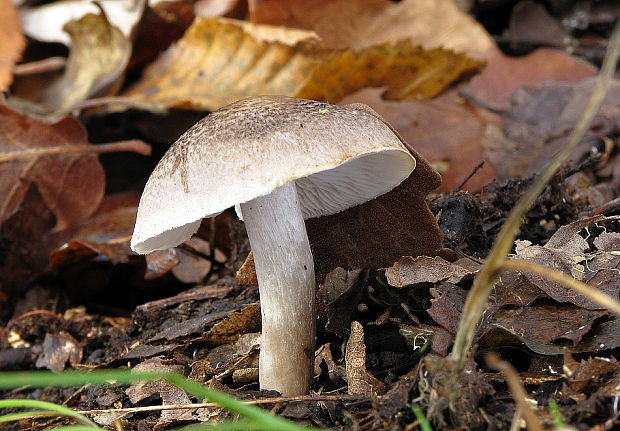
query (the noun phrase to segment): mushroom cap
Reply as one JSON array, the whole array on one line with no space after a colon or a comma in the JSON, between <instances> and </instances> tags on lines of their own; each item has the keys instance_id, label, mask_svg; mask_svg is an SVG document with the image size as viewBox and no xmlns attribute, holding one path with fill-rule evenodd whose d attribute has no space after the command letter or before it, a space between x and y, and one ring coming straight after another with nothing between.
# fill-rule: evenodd
<instances>
[{"instance_id":1,"label":"mushroom cap","mask_svg":"<svg viewBox=\"0 0 620 431\"><path fill-rule=\"evenodd\" d=\"M188 130L173 144L158 164L147 182L140 201L131 247L138 254L175 246L190 238L198 229L202 218L216 216L226 209L265 195L291 181L295 180L304 219L333 214L376 198L400 184L415 169L416 161L390 127L368 108L339 106L315 101L282 96L259 96L240 100L211 113Z\"/></svg>"}]
</instances>

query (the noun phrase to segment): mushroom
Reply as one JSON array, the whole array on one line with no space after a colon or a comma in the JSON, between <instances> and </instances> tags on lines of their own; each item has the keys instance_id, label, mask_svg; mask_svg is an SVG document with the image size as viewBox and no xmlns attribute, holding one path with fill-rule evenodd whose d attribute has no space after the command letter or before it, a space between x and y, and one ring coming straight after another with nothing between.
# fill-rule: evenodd
<instances>
[{"instance_id":1,"label":"mushroom","mask_svg":"<svg viewBox=\"0 0 620 431\"><path fill-rule=\"evenodd\" d=\"M142 254L175 246L190 238L198 229L202 218L215 216L235 205L238 216L244 220L255 262L261 304L262 328L259 374L260 388L278 391L287 396L307 393L312 380L315 344L315 278L313 260L303 219L337 213L375 198L391 190L408 177L415 167L416 161L390 127L366 105L338 106L314 101L281 96L259 96L238 101L213 112L192 127L175 142L161 160L148 180L141 198L131 245L134 251Z\"/></svg>"}]
</instances>

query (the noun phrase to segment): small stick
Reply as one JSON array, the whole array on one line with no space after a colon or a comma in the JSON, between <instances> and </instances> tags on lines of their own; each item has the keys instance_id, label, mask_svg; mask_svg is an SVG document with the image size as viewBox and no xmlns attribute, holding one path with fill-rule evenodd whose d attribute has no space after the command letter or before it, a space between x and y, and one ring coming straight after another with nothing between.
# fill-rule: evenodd
<instances>
[{"instance_id":1,"label":"small stick","mask_svg":"<svg viewBox=\"0 0 620 431\"><path fill-rule=\"evenodd\" d=\"M62 69L66 64L66 57L55 56L40 60L21 64L14 66L13 71L14 75L20 76L36 74L56 71Z\"/></svg>"},{"instance_id":2,"label":"small stick","mask_svg":"<svg viewBox=\"0 0 620 431\"><path fill-rule=\"evenodd\" d=\"M153 411L176 410L204 408L219 408L220 406L215 403L191 403L193 404L165 405L114 409L98 409L77 411L77 413L88 415L111 413L119 413L126 414ZM359 400L359 396L352 397L345 395L306 395L304 396L280 397L276 397L253 400L241 401L245 404L252 405L277 404L291 402L335 401L345 401L349 400L354 401Z\"/></svg>"},{"instance_id":3,"label":"small stick","mask_svg":"<svg viewBox=\"0 0 620 431\"><path fill-rule=\"evenodd\" d=\"M475 166L471 173L470 173L455 190L460 191L473 176L484 166L485 162L484 160L483 160Z\"/></svg>"},{"instance_id":4,"label":"small stick","mask_svg":"<svg viewBox=\"0 0 620 431\"><path fill-rule=\"evenodd\" d=\"M47 157L69 155L95 153L99 154L104 153L126 151L136 152L143 155L150 155L151 151L151 146L140 140L128 140L110 143L94 145L67 145L29 149L24 151L7 152L0 155L0 163L37 159L43 157Z\"/></svg>"}]
</instances>

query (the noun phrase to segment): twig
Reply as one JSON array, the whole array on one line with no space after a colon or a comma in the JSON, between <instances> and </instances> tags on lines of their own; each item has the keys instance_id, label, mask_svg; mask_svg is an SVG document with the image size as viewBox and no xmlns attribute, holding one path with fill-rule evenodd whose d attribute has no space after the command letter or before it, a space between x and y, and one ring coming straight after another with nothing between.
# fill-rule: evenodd
<instances>
[{"instance_id":1,"label":"twig","mask_svg":"<svg viewBox=\"0 0 620 431\"><path fill-rule=\"evenodd\" d=\"M66 155L94 153L98 154L112 152L127 151L136 152L143 155L150 155L151 151L151 146L140 140L128 140L110 143L94 145L67 145L29 149L25 151L17 151L0 154L0 163L36 159L43 157L59 156Z\"/></svg>"},{"instance_id":2,"label":"twig","mask_svg":"<svg viewBox=\"0 0 620 431\"><path fill-rule=\"evenodd\" d=\"M522 260L507 260L503 263L502 267L506 269L510 269L537 274L545 278L559 282L580 294L608 309L620 315L620 303L610 296L575 279L571 276L545 266Z\"/></svg>"},{"instance_id":3,"label":"twig","mask_svg":"<svg viewBox=\"0 0 620 431\"><path fill-rule=\"evenodd\" d=\"M613 210L620 208L620 197L611 200L602 205L595 208L591 210L588 216L593 216L601 214L604 214Z\"/></svg>"},{"instance_id":4,"label":"twig","mask_svg":"<svg viewBox=\"0 0 620 431\"><path fill-rule=\"evenodd\" d=\"M147 102L133 99L128 97L120 96L111 96L107 97L103 97L88 99L81 102L74 106L72 109L80 110L90 108L106 105L123 105L129 108L139 109L151 112L157 114L165 114L168 110L165 105L159 103Z\"/></svg>"},{"instance_id":5,"label":"twig","mask_svg":"<svg viewBox=\"0 0 620 431\"><path fill-rule=\"evenodd\" d=\"M131 408L109 409L99 409L76 411L77 413L85 415L90 415L111 413L118 414L127 414L153 411L176 410L183 410L203 408L222 408L217 403L193 403L191 404L182 404L136 407ZM275 404L291 402L335 401L351 400L354 401L359 399L359 396L352 397L345 395L308 395L304 396L284 397L276 397L253 400L241 401L245 404L254 405Z\"/></svg>"},{"instance_id":6,"label":"twig","mask_svg":"<svg viewBox=\"0 0 620 431\"><path fill-rule=\"evenodd\" d=\"M620 51L620 21L616 26L611 37L607 54L595 85L594 89L584 113L577 125L571 134L567 143L549 163L518 202L509 215L500 232L485 263L474 281L472 289L468 294L450 358L453 363L452 372L452 380L455 384L463 369L469 355L477 325L485 309L489 295L497 280L499 270L512 246L518 232L523 217L531 205L542 192L548 182L582 138L603 101L607 90L613 78Z\"/></svg>"},{"instance_id":7,"label":"twig","mask_svg":"<svg viewBox=\"0 0 620 431\"><path fill-rule=\"evenodd\" d=\"M485 162L484 160L477 165L476 165L472 171L462 182L455 190L460 191L473 176L484 166Z\"/></svg>"},{"instance_id":8,"label":"twig","mask_svg":"<svg viewBox=\"0 0 620 431\"><path fill-rule=\"evenodd\" d=\"M27 75L37 74L41 73L57 71L65 67L66 63L66 58L57 56L35 61L21 64L14 66L13 71L14 75L20 76Z\"/></svg>"}]
</instances>

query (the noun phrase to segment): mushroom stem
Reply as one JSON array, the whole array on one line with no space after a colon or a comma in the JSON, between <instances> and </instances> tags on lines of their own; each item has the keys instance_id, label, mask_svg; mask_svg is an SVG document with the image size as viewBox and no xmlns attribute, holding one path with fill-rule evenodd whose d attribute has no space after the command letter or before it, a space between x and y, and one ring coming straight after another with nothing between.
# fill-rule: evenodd
<instances>
[{"instance_id":1,"label":"mushroom stem","mask_svg":"<svg viewBox=\"0 0 620 431\"><path fill-rule=\"evenodd\" d=\"M312 380L315 345L315 278L313 260L295 184L291 182L268 194L240 205L253 253L260 294L262 321L262 330L259 375L261 389L276 390L285 396L307 394Z\"/></svg>"}]
</instances>

